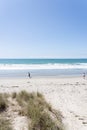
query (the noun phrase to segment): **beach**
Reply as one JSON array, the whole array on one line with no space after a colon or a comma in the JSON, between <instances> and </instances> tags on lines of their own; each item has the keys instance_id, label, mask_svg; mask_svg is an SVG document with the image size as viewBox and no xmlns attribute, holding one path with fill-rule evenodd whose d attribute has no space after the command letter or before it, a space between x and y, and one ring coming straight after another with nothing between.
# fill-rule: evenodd
<instances>
[{"instance_id":1,"label":"beach","mask_svg":"<svg viewBox=\"0 0 87 130\"><path fill-rule=\"evenodd\" d=\"M87 130L87 12L87 0L68 0L61 1L63 0L0 0L0 64L0 130Z\"/></svg>"},{"instance_id":2,"label":"beach","mask_svg":"<svg viewBox=\"0 0 87 130\"><path fill-rule=\"evenodd\" d=\"M0 78L0 93L5 93L20 92L21 90L25 90L28 92L39 92L43 94L47 102L49 102L52 106L55 109L60 111L63 117L63 121L65 129L68 130L87 130L87 79L83 79L82 77L71 76L66 77L48 76L49 77L44 76L42 77L37 77L27 78L29 77L21 78L12 77L8 78ZM16 129L21 130L19 129L21 128L16 125L21 124L22 119L15 117L14 120L14 124L16 127ZM15 119L17 118L17 120Z\"/></svg>"}]
</instances>

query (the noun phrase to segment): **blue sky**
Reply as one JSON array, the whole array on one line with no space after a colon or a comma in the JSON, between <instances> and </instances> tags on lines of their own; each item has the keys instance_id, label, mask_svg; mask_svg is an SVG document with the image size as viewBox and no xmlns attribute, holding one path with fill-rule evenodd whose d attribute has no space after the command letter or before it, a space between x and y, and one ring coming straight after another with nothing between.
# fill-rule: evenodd
<instances>
[{"instance_id":1,"label":"blue sky","mask_svg":"<svg viewBox=\"0 0 87 130\"><path fill-rule=\"evenodd\" d=\"M0 0L0 58L87 58L87 0Z\"/></svg>"}]
</instances>

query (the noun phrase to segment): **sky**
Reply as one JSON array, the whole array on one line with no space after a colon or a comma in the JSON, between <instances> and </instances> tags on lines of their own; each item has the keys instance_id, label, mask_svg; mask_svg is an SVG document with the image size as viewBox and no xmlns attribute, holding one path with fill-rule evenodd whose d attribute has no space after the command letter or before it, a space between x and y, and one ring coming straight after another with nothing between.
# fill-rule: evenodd
<instances>
[{"instance_id":1,"label":"sky","mask_svg":"<svg viewBox=\"0 0 87 130\"><path fill-rule=\"evenodd\" d=\"M87 58L87 0L0 0L0 58Z\"/></svg>"}]
</instances>

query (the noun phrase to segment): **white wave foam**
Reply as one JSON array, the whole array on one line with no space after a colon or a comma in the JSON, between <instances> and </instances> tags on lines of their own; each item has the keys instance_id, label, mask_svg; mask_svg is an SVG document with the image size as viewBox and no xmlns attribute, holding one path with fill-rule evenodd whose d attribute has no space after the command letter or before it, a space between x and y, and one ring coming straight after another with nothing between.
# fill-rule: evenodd
<instances>
[{"instance_id":1,"label":"white wave foam","mask_svg":"<svg viewBox=\"0 0 87 130\"><path fill-rule=\"evenodd\" d=\"M31 65L27 64L0 64L0 70L23 70L32 69L30 70L35 69L87 69L87 63L83 63L79 64L29 64Z\"/></svg>"}]
</instances>

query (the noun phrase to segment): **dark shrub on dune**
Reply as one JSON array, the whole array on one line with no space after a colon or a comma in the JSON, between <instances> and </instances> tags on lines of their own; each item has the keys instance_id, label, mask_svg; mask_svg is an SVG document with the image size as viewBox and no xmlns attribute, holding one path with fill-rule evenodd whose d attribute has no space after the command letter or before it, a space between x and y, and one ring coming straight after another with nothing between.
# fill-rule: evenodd
<instances>
[{"instance_id":1,"label":"dark shrub on dune","mask_svg":"<svg viewBox=\"0 0 87 130\"><path fill-rule=\"evenodd\" d=\"M4 112L2 111L6 110L7 105L5 96L1 94L0 95L0 112Z\"/></svg>"}]
</instances>

